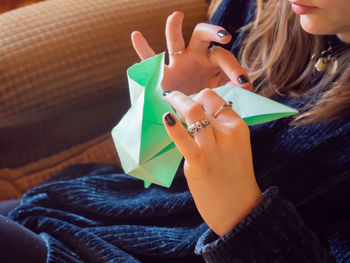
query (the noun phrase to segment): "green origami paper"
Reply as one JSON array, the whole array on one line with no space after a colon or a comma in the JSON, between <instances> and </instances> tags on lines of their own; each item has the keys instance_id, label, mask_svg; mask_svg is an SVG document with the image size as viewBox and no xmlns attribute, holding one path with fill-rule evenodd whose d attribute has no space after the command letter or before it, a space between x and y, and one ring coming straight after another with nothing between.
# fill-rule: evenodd
<instances>
[{"instance_id":1,"label":"green origami paper","mask_svg":"<svg viewBox=\"0 0 350 263\"><path fill-rule=\"evenodd\" d=\"M127 70L131 103L131 107L121 120L112 130L112 136L123 168L125 173L145 181L145 187L149 187L152 182L169 188L180 163L183 157L174 144L168 135L162 121L162 117L165 112L171 112L175 114L171 106L162 99L163 93L161 86L164 71L164 60L165 52L134 65ZM231 100L233 103L233 108L248 125L252 125L264 123L295 114L299 111L241 88L230 85L226 85L213 90L225 100Z\"/></svg>"}]
</instances>

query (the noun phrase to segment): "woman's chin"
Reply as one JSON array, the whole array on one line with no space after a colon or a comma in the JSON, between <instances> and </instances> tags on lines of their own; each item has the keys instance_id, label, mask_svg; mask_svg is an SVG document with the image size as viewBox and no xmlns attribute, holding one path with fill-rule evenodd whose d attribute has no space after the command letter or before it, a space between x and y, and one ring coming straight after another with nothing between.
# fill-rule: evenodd
<instances>
[{"instance_id":1,"label":"woman's chin","mask_svg":"<svg viewBox=\"0 0 350 263\"><path fill-rule=\"evenodd\" d=\"M300 16L300 24L303 30L308 33L310 34L317 35L323 35L334 34L334 32L328 28L327 27L327 23L326 25L318 20L314 20L309 17L305 16L301 15L303 16Z\"/></svg>"}]
</instances>

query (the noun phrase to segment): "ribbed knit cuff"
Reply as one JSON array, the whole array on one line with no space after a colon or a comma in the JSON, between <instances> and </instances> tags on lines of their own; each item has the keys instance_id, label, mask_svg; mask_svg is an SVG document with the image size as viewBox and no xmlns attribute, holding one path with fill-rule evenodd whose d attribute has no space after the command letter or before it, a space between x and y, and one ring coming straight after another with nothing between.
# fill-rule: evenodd
<instances>
[{"instance_id":1,"label":"ribbed knit cuff","mask_svg":"<svg viewBox=\"0 0 350 263\"><path fill-rule=\"evenodd\" d=\"M303 221L292 203L279 197L279 190L277 186L272 186L264 192L262 201L243 219L232 229L228 233L221 237L218 236L210 229L203 234L198 241L194 253L202 255L207 262L304 262L309 259L307 262L315 262L317 255L318 238L310 229L305 226Z\"/></svg>"},{"instance_id":2,"label":"ribbed knit cuff","mask_svg":"<svg viewBox=\"0 0 350 263\"><path fill-rule=\"evenodd\" d=\"M62 243L57 240L54 239L49 235L45 233L41 233L40 236L45 240L47 249L47 257L46 262L49 263L54 263L52 262L58 263L75 262L80 263L78 262L83 262L76 254L66 248L65 247Z\"/></svg>"}]
</instances>

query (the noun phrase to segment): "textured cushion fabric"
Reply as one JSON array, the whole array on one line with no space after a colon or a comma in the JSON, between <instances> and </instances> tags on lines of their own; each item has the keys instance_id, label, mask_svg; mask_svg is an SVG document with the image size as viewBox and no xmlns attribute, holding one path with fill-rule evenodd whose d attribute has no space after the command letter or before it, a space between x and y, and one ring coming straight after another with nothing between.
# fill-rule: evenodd
<instances>
[{"instance_id":1,"label":"textured cushion fabric","mask_svg":"<svg viewBox=\"0 0 350 263\"><path fill-rule=\"evenodd\" d=\"M111 137L109 133L107 133L84 143L82 143L69 149L39 160L39 161L31 163L15 169L10 169L6 168L0 169L0 201L10 199L21 197L24 192L50 178L54 174L66 167L79 163L81 164L94 162L99 163L106 163L120 165L118 157Z\"/></svg>"},{"instance_id":2,"label":"textured cushion fabric","mask_svg":"<svg viewBox=\"0 0 350 263\"><path fill-rule=\"evenodd\" d=\"M175 9L184 10L187 18L184 28L185 35L188 37L195 23L206 19L206 4L201 0L188 0L168 1L152 0L148 1L134 0L125 1L119 0L76 0L72 1L51 0L3 14L0 18L0 43L1 47L0 66L0 95L1 145L6 152L17 153L18 159L2 157L0 165L14 167L21 165L64 149L102 133L108 130L127 107L126 68L138 61L130 42L130 33L137 29L143 31L157 52L164 51L164 25L166 17ZM45 143L45 152L38 151L39 142L43 143L41 139L27 149L20 147L25 138L23 134L14 140L15 135L23 129L28 129L27 134L41 122L64 118L70 117L68 126L54 128L56 134L63 133L67 129L74 131L75 137L64 142L54 143L52 138L47 138L50 147ZM84 119L82 128L75 124L82 118ZM29 151L25 156L19 155L17 151ZM90 112L99 111L93 120ZM85 112L89 112L88 117L84 116ZM11 136L11 145L7 143Z\"/></svg>"},{"instance_id":3,"label":"textured cushion fabric","mask_svg":"<svg viewBox=\"0 0 350 263\"><path fill-rule=\"evenodd\" d=\"M38 2L42 1L46 1L44 0L1 0L0 3L0 13L8 12L9 11L18 8L28 5Z\"/></svg>"},{"instance_id":4,"label":"textured cushion fabric","mask_svg":"<svg viewBox=\"0 0 350 263\"><path fill-rule=\"evenodd\" d=\"M52 166L44 166L43 159L66 153L65 161L72 157L70 148L86 143L108 132L126 111L129 105L126 73L126 69L139 60L131 46L130 33L135 30L143 32L157 53L165 50L164 26L167 16L175 10L183 11L185 15L183 31L188 40L195 24L206 20L207 4L202 0L174 0L170 1L152 0L76 0L72 1L60 0L49 0L12 11L0 15L0 181L0 187L7 189L7 195L0 189L3 199L16 197L29 187L29 183L23 187L23 181L38 183L41 179L27 179L28 173L21 173L29 167L36 167L36 162L41 161L40 169L46 170L53 169L45 177L56 171ZM106 162L112 159L115 153L105 158ZM54 166L60 166L57 159ZM97 161L90 158L90 162Z\"/></svg>"}]
</instances>

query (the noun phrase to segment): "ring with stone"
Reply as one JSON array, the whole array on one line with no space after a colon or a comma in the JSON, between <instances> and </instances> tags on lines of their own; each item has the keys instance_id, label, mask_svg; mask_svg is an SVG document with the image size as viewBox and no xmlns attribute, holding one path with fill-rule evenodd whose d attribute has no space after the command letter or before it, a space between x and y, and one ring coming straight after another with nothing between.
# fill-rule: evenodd
<instances>
[{"instance_id":1,"label":"ring with stone","mask_svg":"<svg viewBox=\"0 0 350 263\"><path fill-rule=\"evenodd\" d=\"M202 119L202 120L194 122L193 124L189 125L187 129L190 135L193 136L194 133L197 133L203 130L211 125L211 124L210 120L206 119Z\"/></svg>"},{"instance_id":2,"label":"ring with stone","mask_svg":"<svg viewBox=\"0 0 350 263\"><path fill-rule=\"evenodd\" d=\"M216 118L220 113L226 109L232 109L233 102L231 101L225 101L218 110L214 113L213 117Z\"/></svg>"},{"instance_id":3,"label":"ring with stone","mask_svg":"<svg viewBox=\"0 0 350 263\"><path fill-rule=\"evenodd\" d=\"M181 51L177 51L173 52L169 51L168 54L174 56L183 54L184 50L179 50Z\"/></svg>"}]
</instances>

